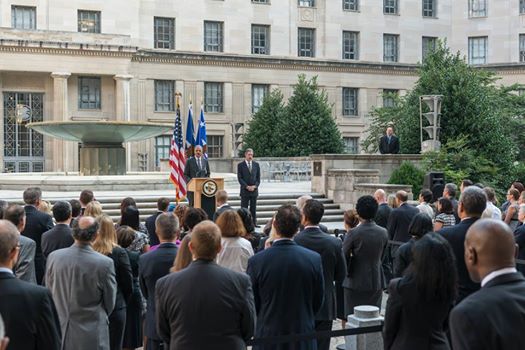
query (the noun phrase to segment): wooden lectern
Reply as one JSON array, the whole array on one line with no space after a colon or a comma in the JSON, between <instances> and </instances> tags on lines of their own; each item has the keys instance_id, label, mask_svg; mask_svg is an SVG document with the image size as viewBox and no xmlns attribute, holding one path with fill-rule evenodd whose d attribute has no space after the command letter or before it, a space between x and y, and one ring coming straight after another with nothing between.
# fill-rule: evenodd
<instances>
[{"instance_id":1,"label":"wooden lectern","mask_svg":"<svg viewBox=\"0 0 525 350\"><path fill-rule=\"evenodd\" d=\"M224 178L192 178L188 184L188 192L193 192L193 207L198 208L202 208L207 214L209 219L211 219L216 210L216 195L217 191L224 189Z\"/></svg>"}]
</instances>

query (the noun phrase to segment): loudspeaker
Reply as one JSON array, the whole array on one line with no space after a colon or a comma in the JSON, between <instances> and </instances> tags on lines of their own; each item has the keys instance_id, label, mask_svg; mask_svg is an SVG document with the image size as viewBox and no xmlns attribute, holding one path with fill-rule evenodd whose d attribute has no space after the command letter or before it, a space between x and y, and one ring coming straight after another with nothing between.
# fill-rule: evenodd
<instances>
[{"instance_id":1,"label":"loudspeaker","mask_svg":"<svg viewBox=\"0 0 525 350\"><path fill-rule=\"evenodd\" d=\"M428 189L432 191L433 195L433 203L442 196L445 184L444 173L442 172L430 172L425 175L423 187Z\"/></svg>"}]
</instances>

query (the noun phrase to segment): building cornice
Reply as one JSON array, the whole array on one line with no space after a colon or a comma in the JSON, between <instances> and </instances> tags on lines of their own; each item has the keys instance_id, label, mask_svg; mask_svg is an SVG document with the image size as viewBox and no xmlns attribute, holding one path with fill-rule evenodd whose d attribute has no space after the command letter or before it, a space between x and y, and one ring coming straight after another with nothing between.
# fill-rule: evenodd
<instances>
[{"instance_id":1,"label":"building cornice","mask_svg":"<svg viewBox=\"0 0 525 350\"><path fill-rule=\"evenodd\" d=\"M525 62L518 63L500 63L481 65L476 67L492 71L500 75L506 75L525 74Z\"/></svg>"},{"instance_id":2,"label":"building cornice","mask_svg":"<svg viewBox=\"0 0 525 350\"><path fill-rule=\"evenodd\" d=\"M0 38L0 52L26 53L35 54L48 54L57 55L80 56L94 56L117 57L125 57L130 58L137 52L138 47L127 46L121 45L103 44L73 43L71 42L49 41L25 40L6 39Z\"/></svg>"},{"instance_id":3,"label":"building cornice","mask_svg":"<svg viewBox=\"0 0 525 350\"><path fill-rule=\"evenodd\" d=\"M285 70L310 71L345 73L357 73L389 75L417 76L417 66L416 64L388 63L379 63L360 61L346 61L290 58L266 56L254 56L227 54L194 53L190 52L164 52L153 50L140 50L133 57L133 61L143 63L171 64L186 65L232 67L260 69Z\"/></svg>"}]
</instances>

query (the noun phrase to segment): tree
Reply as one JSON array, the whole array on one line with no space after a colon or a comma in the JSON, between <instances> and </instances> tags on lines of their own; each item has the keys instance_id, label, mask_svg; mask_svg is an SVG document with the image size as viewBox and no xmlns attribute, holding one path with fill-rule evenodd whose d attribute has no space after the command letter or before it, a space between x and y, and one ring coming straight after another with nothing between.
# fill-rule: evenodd
<instances>
[{"instance_id":1,"label":"tree","mask_svg":"<svg viewBox=\"0 0 525 350\"><path fill-rule=\"evenodd\" d=\"M344 148L341 135L332 114L332 107L328 102L326 91L319 89L317 82L317 76L308 81L303 73L298 78L298 82L294 87L293 95L289 100L285 110L285 117L279 125L279 130L277 130L279 137L279 142L277 146L277 154L280 156L308 156L312 154L337 153L342 153Z\"/></svg>"},{"instance_id":2,"label":"tree","mask_svg":"<svg viewBox=\"0 0 525 350\"><path fill-rule=\"evenodd\" d=\"M482 159L497 168L495 182L502 183L508 181L513 171L513 163L517 158L519 141L524 139L524 128L518 129L519 125L523 126L523 119L525 104L525 98L517 94L518 86L506 87L496 86L497 78L493 72L469 66L459 54L452 54L445 44L439 43L436 48L425 60L418 70L419 78L413 90L409 91L405 97L398 98L394 107L376 108L371 111L371 125L368 131L369 135L362 145L367 151L376 151L379 137L389 123L394 124L396 132L400 138L401 153L420 153L420 138L419 95L443 95L440 140L444 147L450 142L462 140L465 152L469 152L469 159ZM468 172L469 163L463 163L464 169L454 169Z\"/></svg>"},{"instance_id":3,"label":"tree","mask_svg":"<svg viewBox=\"0 0 525 350\"><path fill-rule=\"evenodd\" d=\"M264 157L268 157L275 156L275 145L278 141L276 130L276 125L280 124L284 116L284 107L283 96L279 89L275 89L268 94L264 99L262 104L249 123L249 127L248 132L244 135L243 140L244 147L240 152L243 157L245 148L252 148L257 156Z\"/></svg>"},{"instance_id":4,"label":"tree","mask_svg":"<svg viewBox=\"0 0 525 350\"><path fill-rule=\"evenodd\" d=\"M308 156L312 154L335 153L343 153L343 144L341 136L331 112L332 108L329 103L325 91L319 89L316 76L308 81L304 75L299 75L298 82L294 87L294 91L286 106L284 106L282 93L277 90L272 91L264 100L262 105L249 124L249 129L244 138L243 149L253 148L255 153L259 156L290 157L297 156Z\"/></svg>"}]
</instances>

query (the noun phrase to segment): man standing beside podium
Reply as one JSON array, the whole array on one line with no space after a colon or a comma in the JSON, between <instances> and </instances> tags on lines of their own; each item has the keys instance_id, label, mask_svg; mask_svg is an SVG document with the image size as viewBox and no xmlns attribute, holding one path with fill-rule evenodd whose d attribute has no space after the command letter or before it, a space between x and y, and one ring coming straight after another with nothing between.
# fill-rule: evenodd
<instances>
[{"instance_id":1,"label":"man standing beside podium","mask_svg":"<svg viewBox=\"0 0 525 350\"><path fill-rule=\"evenodd\" d=\"M201 178L210 176L210 170L208 161L203 156L203 150L202 146L198 145L195 148L195 155L187 160L184 171L184 176L187 184L192 178ZM188 199L191 206L193 206L193 193L188 191Z\"/></svg>"},{"instance_id":2,"label":"man standing beside podium","mask_svg":"<svg viewBox=\"0 0 525 350\"><path fill-rule=\"evenodd\" d=\"M258 163L253 160L253 150L249 148L245 150L245 160L239 163L237 167L237 175L240 186L241 208L249 208L255 226L258 227L256 219L256 203L258 195L258 188L260 184L260 168Z\"/></svg>"}]
</instances>

